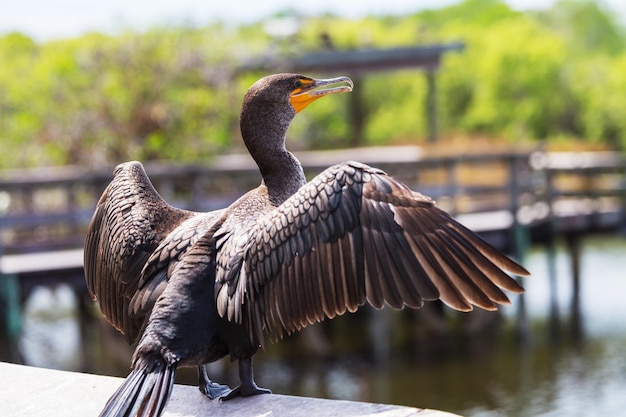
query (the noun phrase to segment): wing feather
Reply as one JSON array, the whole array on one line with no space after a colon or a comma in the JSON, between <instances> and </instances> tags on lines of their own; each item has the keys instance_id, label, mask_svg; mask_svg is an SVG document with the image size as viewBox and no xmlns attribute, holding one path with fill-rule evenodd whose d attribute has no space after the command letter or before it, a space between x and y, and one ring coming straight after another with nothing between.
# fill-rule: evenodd
<instances>
[{"instance_id":1,"label":"wing feather","mask_svg":"<svg viewBox=\"0 0 626 417\"><path fill-rule=\"evenodd\" d=\"M398 309L406 305L419 309L425 300L440 299L455 310L470 311L473 305L490 310L509 301L503 290L518 292L524 291L504 270L520 275L529 274L525 269L499 252L435 206L429 198L413 191L380 171L353 161L328 168L274 210L259 219L242 251L243 268L216 269L219 286L216 296L235 310L248 309L247 319L252 338L264 344L264 332L274 340L308 325L348 311L352 312L366 302L378 309L385 304ZM240 300L232 295L236 287Z\"/></svg>"},{"instance_id":2,"label":"wing feather","mask_svg":"<svg viewBox=\"0 0 626 417\"><path fill-rule=\"evenodd\" d=\"M442 301L451 307L461 311L472 311L472 306L466 296L461 289L457 287L451 278L447 275L434 254L435 250L431 245L426 236L419 236L415 241L419 250L415 252L417 257L422 261L422 265L428 266L427 273L429 278L438 290Z\"/></svg>"},{"instance_id":3,"label":"wing feather","mask_svg":"<svg viewBox=\"0 0 626 417\"><path fill-rule=\"evenodd\" d=\"M192 213L176 209L168 205L158 194L148 178L142 165L138 162L130 162L120 165L115 169L113 179L104 192L98 203L88 229L85 246L84 257L86 282L91 296L99 301L100 308L111 324L124 334L129 342L133 342L137 337L144 320L140 311L131 312L130 301L140 285L141 271L151 254L166 235L181 222L192 216ZM163 287L157 282L149 286L152 292L158 291ZM147 302L147 298L143 297L143 303Z\"/></svg>"},{"instance_id":4,"label":"wing feather","mask_svg":"<svg viewBox=\"0 0 626 417\"><path fill-rule=\"evenodd\" d=\"M377 249L377 245L373 229L369 228L362 228L364 238L363 243L363 247L366 254L365 259L365 266L364 270L365 274L365 289L367 300L374 308L379 309L383 308L385 300L384 298L380 281L378 277L383 273L381 264L378 259ZM363 206L365 211L367 206Z\"/></svg>"},{"instance_id":5,"label":"wing feather","mask_svg":"<svg viewBox=\"0 0 626 417\"><path fill-rule=\"evenodd\" d=\"M429 241L433 250L433 254L436 260L450 279L455 287L459 288L469 302L482 308L487 310L491 310L495 309L495 305L489 299L474 282L471 278L466 275L464 270L458 265L450 255L445 245L441 241L436 234L430 234L425 236Z\"/></svg>"}]
</instances>

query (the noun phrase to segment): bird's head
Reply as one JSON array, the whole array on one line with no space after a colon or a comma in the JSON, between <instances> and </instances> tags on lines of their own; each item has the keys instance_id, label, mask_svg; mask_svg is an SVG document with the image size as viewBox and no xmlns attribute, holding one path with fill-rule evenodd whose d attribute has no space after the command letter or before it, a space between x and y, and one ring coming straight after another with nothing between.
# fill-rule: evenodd
<instances>
[{"instance_id":1,"label":"bird's head","mask_svg":"<svg viewBox=\"0 0 626 417\"><path fill-rule=\"evenodd\" d=\"M259 100L268 103L282 104L288 102L295 112L297 113L314 101L324 96L332 94L352 91L353 85L352 80L346 76L328 79L314 79L300 74L284 73L282 74L275 74L262 78L250 87L245 101Z\"/></svg>"},{"instance_id":2,"label":"bird's head","mask_svg":"<svg viewBox=\"0 0 626 417\"><path fill-rule=\"evenodd\" d=\"M285 146L286 133L295 115L309 104L324 96L332 94L352 91L353 82L347 77L340 77L329 79L315 79L297 74L284 73L272 75L262 78L250 87L243 100L240 116L240 126L243 140L250 153L257 163L267 184L269 175L286 163L283 155L288 155L289 163L302 173L300 165L291 154L286 151Z\"/></svg>"}]
</instances>

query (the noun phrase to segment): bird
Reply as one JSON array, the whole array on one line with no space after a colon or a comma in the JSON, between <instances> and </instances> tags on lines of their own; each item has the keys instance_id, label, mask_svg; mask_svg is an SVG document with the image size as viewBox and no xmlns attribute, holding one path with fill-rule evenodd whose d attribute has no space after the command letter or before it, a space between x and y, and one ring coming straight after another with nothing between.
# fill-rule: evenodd
<instances>
[{"instance_id":1,"label":"bird","mask_svg":"<svg viewBox=\"0 0 626 417\"><path fill-rule=\"evenodd\" d=\"M455 310L470 311L476 306L490 311L510 302L506 292L522 293L524 289L512 275L525 276L530 273L441 210L432 199L412 189L378 169L352 160L329 167L307 183L300 161L286 148L286 133L295 115L313 102L328 95L353 91L353 84L349 77L318 79L298 74L285 73L266 76L254 83L244 95L240 115L241 137L260 171L261 183L226 208L209 212L195 212L172 207L156 192L141 162L133 161L120 164L98 202L86 234L84 260L87 288L107 320L135 346L129 375L104 406L101 416L160 416L167 404L178 367L197 367L200 392L212 399L230 400L235 397L271 393L254 382L252 357L270 341L276 341L309 325L352 311L367 303L375 308L421 308L425 301L439 300ZM238 362L240 385L233 389L210 380L203 365L228 356Z\"/></svg>"}]
</instances>

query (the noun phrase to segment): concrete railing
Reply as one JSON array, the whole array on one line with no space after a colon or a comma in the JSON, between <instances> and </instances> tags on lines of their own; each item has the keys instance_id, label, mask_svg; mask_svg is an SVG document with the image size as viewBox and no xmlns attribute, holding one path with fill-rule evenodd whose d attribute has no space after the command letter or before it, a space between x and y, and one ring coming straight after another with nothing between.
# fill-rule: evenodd
<instances>
[{"instance_id":1,"label":"concrete railing","mask_svg":"<svg viewBox=\"0 0 626 417\"><path fill-rule=\"evenodd\" d=\"M2 416L23 417L64 417L97 416L109 397L122 382L120 378L45 369L4 363L0 363L0 408ZM456 417L453 414L432 410L390 405L289 396L272 394L245 398L239 398L226 402L208 400L198 391L197 387L176 385L172 393L171 399L163 415L165 417L192 417L201 416L224 417L228 416L251 417L313 416L320 417L355 417L359 416L380 417Z\"/></svg>"}]
</instances>

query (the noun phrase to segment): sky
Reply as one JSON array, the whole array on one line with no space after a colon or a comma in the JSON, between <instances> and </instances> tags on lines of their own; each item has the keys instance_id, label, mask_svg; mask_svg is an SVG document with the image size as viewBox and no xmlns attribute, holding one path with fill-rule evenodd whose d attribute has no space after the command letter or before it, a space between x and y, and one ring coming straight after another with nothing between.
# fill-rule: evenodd
<instances>
[{"instance_id":1,"label":"sky","mask_svg":"<svg viewBox=\"0 0 626 417\"><path fill-rule=\"evenodd\" d=\"M247 23L255 21L279 11L293 8L305 14L318 14L330 12L347 17L357 17L374 14L398 14L409 13L426 8L436 8L460 2L457 0L320 0L295 2L291 0L181 0L170 1L148 0L0 0L0 35L14 31L18 31L41 41L72 37L91 31L113 32L129 28L140 30L158 24L188 21L198 24L220 20L235 23ZM553 4L557 0L504 0L513 7L520 10L544 8ZM603 0L606 5L620 15L623 21L626 16L626 0Z\"/></svg>"}]
</instances>

